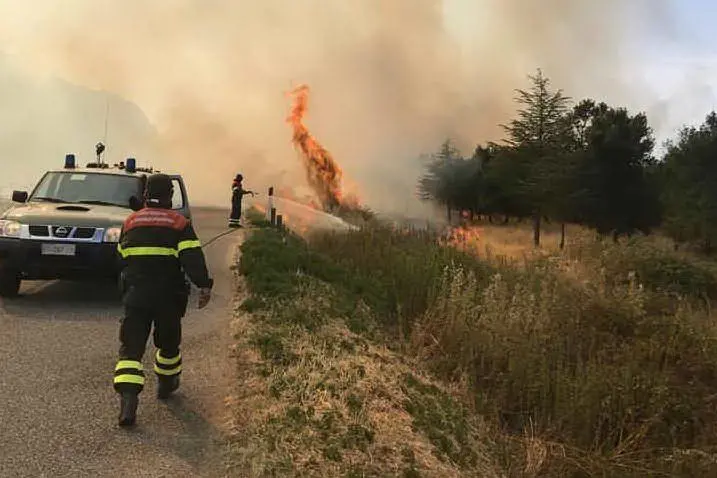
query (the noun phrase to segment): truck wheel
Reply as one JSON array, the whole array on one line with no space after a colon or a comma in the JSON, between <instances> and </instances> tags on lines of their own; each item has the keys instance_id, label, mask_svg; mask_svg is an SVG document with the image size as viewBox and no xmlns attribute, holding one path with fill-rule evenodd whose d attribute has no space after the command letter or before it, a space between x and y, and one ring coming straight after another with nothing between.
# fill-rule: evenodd
<instances>
[{"instance_id":1,"label":"truck wheel","mask_svg":"<svg viewBox=\"0 0 717 478\"><path fill-rule=\"evenodd\" d=\"M12 271L0 269L0 297L7 298L12 298L17 297L20 289L21 281L20 276L16 273Z\"/></svg>"}]
</instances>

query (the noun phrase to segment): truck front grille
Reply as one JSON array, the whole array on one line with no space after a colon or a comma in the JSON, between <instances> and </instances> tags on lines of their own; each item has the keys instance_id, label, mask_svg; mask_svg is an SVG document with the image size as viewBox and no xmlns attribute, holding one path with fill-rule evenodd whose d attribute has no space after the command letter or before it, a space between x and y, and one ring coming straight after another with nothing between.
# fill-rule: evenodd
<instances>
[{"instance_id":1,"label":"truck front grille","mask_svg":"<svg viewBox=\"0 0 717 478\"><path fill-rule=\"evenodd\" d=\"M95 228L87 227L78 227L75 231L73 235L73 238L84 239L91 239L94 235L96 230Z\"/></svg>"},{"instance_id":2,"label":"truck front grille","mask_svg":"<svg viewBox=\"0 0 717 478\"><path fill-rule=\"evenodd\" d=\"M48 226L44 226L30 225L29 228L30 235L38 237L48 237L49 235L49 230Z\"/></svg>"},{"instance_id":3,"label":"truck front grille","mask_svg":"<svg viewBox=\"0 0 717 478\"><path fill-rule=\"evenodd\" d=\"M58 226L36 225L27 226L31 237L40 237L47 238L51 237L61 239L79 239L88 240L93 238L97 230L95 227Z\"/></svg>"}]
</instances>

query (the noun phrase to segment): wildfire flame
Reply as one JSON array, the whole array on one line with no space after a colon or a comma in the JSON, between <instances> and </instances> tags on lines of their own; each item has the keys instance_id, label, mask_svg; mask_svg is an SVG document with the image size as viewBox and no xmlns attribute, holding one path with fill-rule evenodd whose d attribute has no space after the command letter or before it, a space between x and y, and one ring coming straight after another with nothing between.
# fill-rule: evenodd
<instances>
[{"instance_id":1,"label":"wildfire flame","mask_svg":"<svg viewBox=\"0 0 717 478\"><path fill-rule=\"evenodd\" d=\"M329 152L313 137L303 122L305 116L307 112L309 88L307 85L300 85L289 93L295 98L287 122L293 127L293 144L300 150L306 171L308 183L318 196L322 209L328 212L334 210L343 204L341 187L342 171L340 167Z\"/></svg>"},{"instance_id":2,"label":"wildfire flame","mask_svg":"<svg viewBox=\"0 0 717 478\"><path fill-rule=\"evenodd\" d=\"M443 245L456 248L465 252L474 253L479 252L480 240L483 230L469 222L466 215L462 215L462 224L455 227L451 227L444 235L439 242Z\"/></svg>"},{"instance_id":3,"label":"wildfire flame","mask_svg":"<svg viewBox=\"0 0 717 478\"><path fill-rule=\"evenodd\" d=\"M477 227L465 226L461 226L451 229L445 242L455 247L462 249L475 249L477 246L480 239L481 231Z\"/></svg>"}]
</instances>

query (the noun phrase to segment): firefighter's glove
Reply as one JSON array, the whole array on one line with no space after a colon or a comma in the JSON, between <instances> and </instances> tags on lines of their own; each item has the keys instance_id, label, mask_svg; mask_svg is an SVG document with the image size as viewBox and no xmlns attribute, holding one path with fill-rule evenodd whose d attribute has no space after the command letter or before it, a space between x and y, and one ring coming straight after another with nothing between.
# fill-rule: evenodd
<instances>
[{"instance_id":1,"label":"firefighter's glove","mask_svg":"<svg viewBox=\"0 0 717 478\"><path fill-rule=\"evenodd\" d=\"M202 309L207 306L211 298L211 288L202 288L199 290L198 309Z\"/></svg>"}]
</instances>

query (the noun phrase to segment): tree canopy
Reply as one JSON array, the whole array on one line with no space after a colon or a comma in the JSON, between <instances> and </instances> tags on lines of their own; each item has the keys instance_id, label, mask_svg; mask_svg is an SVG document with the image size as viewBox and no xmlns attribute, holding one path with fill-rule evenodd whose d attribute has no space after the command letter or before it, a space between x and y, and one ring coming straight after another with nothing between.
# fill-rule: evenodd
<instances>
[{"instance_id":1,"label":"tree canopy","mask_svg":"<svg viewBox=\"0 0 717 478\"><path fill-rule=\"evenodd\" d=\"M694 241L700 242L706 251L710 252L717 239L717 114L711 112L700 127L685 127L679 132L677 140L668 144L667 152L658 173L662 180L659 181L664 213L664 230L679 242Z\"/></svg>"},{"instance_id":2,"label":"tree canopy","mask_svg":"<svg viewBox=\"0 0 717 478\"><path fill-rule=\"evenodd\" d=\"M506 136L500 143L478 143L470 157L463 157L451 141L446 141L431 158L419 183L420 198L444 205L450 219L452 211L467 211L474 216L533 219L535 244L540 245L540 221L545 218L562 223L578 223L593 229L602 236L612 236L615 240L638 233L649 234L657 228L680 242L698 242L708 251L717 240L717 115L711 112L700 127L683 127L675 141L668 144L666 154L659 160L654 156L655 139L646 114L591 99L583 99L575 103L559 89L553 89L549 79L540 70L528 77L530 88L516 90L516 113L514 118L503 126Z\"/></svg>"}]
</instances>

